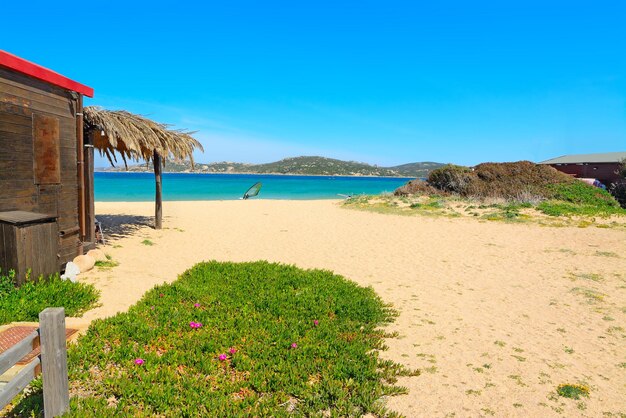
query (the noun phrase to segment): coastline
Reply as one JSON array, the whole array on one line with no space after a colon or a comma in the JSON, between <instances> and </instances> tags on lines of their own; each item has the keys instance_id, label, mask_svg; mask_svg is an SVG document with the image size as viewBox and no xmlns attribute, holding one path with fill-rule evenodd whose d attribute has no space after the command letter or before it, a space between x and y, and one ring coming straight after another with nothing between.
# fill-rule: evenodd
<instances>
[{"instance_id":1,"label":"coastline","mask_svg":"<svg viewBox=\"0 0 626 418\"><path fill-rule=\"evenodd\" d=\"M407 416L455 414L477 416L487 407L499 416L553 416L551 406L562 408L565 415L579 415L575 401L562 406L548 397L558 384L584 380L593 389L590 398L585 400L586 413L593 416L623 411L623 389L626 380L619 365L626 356L626 348L617 327L626 328L620 302L625 300L626 243L620 230L566 227L554 228L454 218L406 217L343 209L339 200L259 200L245 201L164 201L164 230L151 229L155 202L96 202L96 215L103 224L108 244L104 249L120 265L111 269L91 270L78 278L95 285L102 291L102 306L87 313L83 319L70 319L84 323L126 310L154 285L172 281L199 261L211 260L240 262L262 260L330 270L364 286L371 286L384 301L393 305L400 315L387 329L400 335L385 342L390 347L380 355L422 370L421 376L401 378L398 383L409 388L409 394L388 398L388 407ZM602 301L588 302L584 292L574 289L586 289L604 295ZM601 280L586 280L588 274L597 275Z\"/></svg>"},{"instance_id":2,"label":"coastline","mask_svg":"<svg viewBox=\"0 0 626 418\"><path fill-rule=\"evenodd\" d=\"M377 178L400 179L404 179L411 180L419 177L391 176L359 175L345 175L335 174L331 175L321 174L308 174L286 173L265 173L233 172L198 172L195 171L191 172L163 172L163 174L192 174L215 175L239 175L262 176L270 176L313 177L334 177L357 178ZM154 175L154 171L99 171L97 170L93 173L131 174L150 174Z\"/></svg>"}]
</instances>

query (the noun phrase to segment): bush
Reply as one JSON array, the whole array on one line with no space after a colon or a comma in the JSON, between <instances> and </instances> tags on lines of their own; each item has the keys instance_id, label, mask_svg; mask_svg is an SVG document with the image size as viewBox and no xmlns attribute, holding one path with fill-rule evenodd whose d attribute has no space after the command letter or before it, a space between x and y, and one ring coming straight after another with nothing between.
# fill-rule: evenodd
<instances>
[{"instance_id":1,"label":"bush","mask_svg":"<svg viewBox=\"0 0 626 418\"><path fill-rule=\"evenodd\" d=\"M10 293L15 289L15 271L11 270L5 274L3 274L0 268L0 298Z\"/></svg>"},{"instance_id":2,"label":"bush","mask_svg":"<svg viewBox=\"0 0 626 418\"><path fill-rule=\"evenodd\" d=\"M457 193L461 195L467 195L468 191L473 180L474 174L470 168L456 165L449 164L434 170L429 174L428 180L428 184L438 190L446 192Z\"/></svg>"},{"instance_id":3,"label":"bush","mask_svg":"<svg viewBox=\"0 0 626 418\"><path fill-rule=\"evenodd\" d=\"M623 178L624 179L626 179L626 158L622 160L621 160L619 168L616 174L617 174Z\"/></svg>"},{"instance_id":4,"label":"bush","mask_svg":"<svg viewBox=\"0 0 626 418\"><path fill-rule=\"evenodd\" d=\"M622 208L626 208L626 179L610 184L609 191L614 198L618 201Z\"/></svg>"},{"instance_id":5,"label":"bush","mask_svg":"<svg viewBox=\"0 0 626 418\"><path fill-rule=\"evenodd\" d=\"M428 184L439 190L457 194L463 197L483 199L488 198L501 198L507 200L515 200L525 196L527 200L535 200L542 197L546 199L546 186L561 183L571 183L575 180L549 166L539 165L526 161L511 163L486 163L480 164L473 168L448 165L433 171L428 179Z\"/></svg>"},{"instance_id":6,"label":"bush","mask_svg":"<svg viewBox=\"0 0 626 418\"><path fill-rule=\"evenodd\" d=\"M86 311L95 307L100 293L92 285L61 280L58 275L50 276L47 280L42 277L34 280L28 281L18 288L13 285L14 272L9 270L8 274L0 274L0 325L12 322L23 321L38 321L38 314L47 307L64 307L67 316L80 316Z\"/></svg>"},{"instance_id":7,"label":"bush","mask_svg":"<svg viewBox=\"0 0 626 418\"><path fill-rule=\"evenodd\" d=\"M437 189L430 185L426 182L418 179L410 181L406 184L400 187L393 192L395 196L419 195L438 196L443 196L448 194Z\"/></svg>"},{"instance_id":8,"label":"bush","mask_svg":"<svg viewBox=\"0 0 626 418\"><path fill-rule=\"evenodd\" d=\"M298 269L294 267L263 262L237 264L209 262L199 264L181 275L177 281L154 288L126 313L93 322L88 331L69 352L70 379L75 395L71 400L71 415L76 416L241 416L359 416L367 414L386 415L379 398L404 390L390 384L402 370L400 365L379 359L375 349L382 347L384 334L378 327L392 320L394 312L389 310L371 288L363 288L328 271Z\"/></svg>"},{"instance_id":9,"label":"bush","mask_svg":"<svg viewBox=\"0 0 626 418\"><path fill-rule=\"evenodd\" d=\"M473 168L450 165L444 166L432 171L426 183L410 183L396 190L396 195L419 194L454 194L466 198L483 200L496 199L512 202L534 204L540 210L550 215L577 214L591 215L598 214L623 214L617 201L606 191L586 184L547 165L541 165L526 161L510 163L482 163ZM615 188L615 194L626 194L626 185Z\"/></svg>"}]
</instances>

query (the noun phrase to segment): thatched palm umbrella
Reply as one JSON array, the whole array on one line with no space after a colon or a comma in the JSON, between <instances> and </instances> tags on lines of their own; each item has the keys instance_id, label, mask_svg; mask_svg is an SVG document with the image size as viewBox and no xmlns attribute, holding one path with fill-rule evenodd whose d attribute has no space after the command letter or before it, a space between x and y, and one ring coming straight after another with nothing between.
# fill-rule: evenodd
<instances>
[{"instance_id":1,"label":"thatched palm umbrella","mask_svg":"<svg viewBox=\"0 0 626 418\"><path fill-rule=\"evenodd\" d=\"M83 108L85 137L90 138L95 149L99 150L101 154L106 155L112 165L116 160L116 152L120 154L125 165L128 159L152 161L154 169L156 184L155 228L160 229L162 225L162 208L161 179L162 167L166 159L190 160L193 168L193 151L197 149L204 151L202 145L192 136L193 132L169 129L167 125L155 122L142 116L125 111L112 111L93 106L88 106Z\"/></svg>"}]
</instances>

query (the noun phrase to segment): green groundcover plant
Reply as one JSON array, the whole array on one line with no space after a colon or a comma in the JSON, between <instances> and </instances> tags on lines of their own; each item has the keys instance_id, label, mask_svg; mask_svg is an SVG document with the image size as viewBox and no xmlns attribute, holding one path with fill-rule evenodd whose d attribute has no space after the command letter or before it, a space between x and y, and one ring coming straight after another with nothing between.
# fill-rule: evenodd
<instances>
[{"instance_id":1,"label":"green groundcover plant","mask_svg":"<svg viewBox=\"0 0 626 418\"><path fill-rule=\"evenodd\" d=\"M23 321L38 321L38 314L47 307L64 307L67 316L80 316L88 310L96 306L99 294L92 284L74 283L68 280L61 280L58 275L53 275L47 278L40 277L36 279L28 281L18 288L13 285L15 276L13 270L6 273L0 272L0 325L12 322Z\"/></svg>"},{"instance_id":2,"label":"green groundcover plant","mask_svg":"<svg viewBox=\"0 0 626 418\"><path fill-rule=\"evenodd\" d=\"M607 192L601 189L590 186L580 181L570 183L547 185L547 189L550 193L552 200L542 202L536 207L542 212L551 216L574 215L592 216L597 215L625 215L626 211L620 207L618 202Z\"/></svg>"},{"instance_id":3,"label":"green groundcover plant","mask_svg":"<svg viewBox=\"0 0 626 418\"><path fill-rule=\"evenodd\" d=\"M557 392L559 396L560 396L577 400L582 396L585 397L589 397L589 389L587 386L578 384L562 384L557 387Z\"/></svg>"},{"instance_id":4,"label":"green groundcover plant","mask_svg":"<svg viewBox=\"0 0 626 418\"><path fill-rule=\"evenodd\" d=\"M380 416L395 416L384 408L382 396L404 393L407 389L393 385L398 375L418 374L395 363L379 359L377 349L383 349L385 335L380 326L391 321L395 314L370 288L363 288L328 271L299 269L295 267L264 262L240 263L205 262L194 266L173 283L155 287L127 312L92 323L88 331L69 352L72 416L87 416L360 416L370 412ZM36 391L17 405L14 414L37 414L40 409L39 395Z\"/></svg>"}]
</instances>

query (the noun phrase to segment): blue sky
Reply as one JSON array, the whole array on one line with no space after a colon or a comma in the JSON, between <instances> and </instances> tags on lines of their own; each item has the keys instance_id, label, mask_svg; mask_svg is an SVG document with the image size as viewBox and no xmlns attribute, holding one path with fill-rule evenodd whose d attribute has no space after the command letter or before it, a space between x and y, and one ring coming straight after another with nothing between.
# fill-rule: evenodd
<instances>
[{"instance_id":1,"label":"blue sky","mask_svg":"<svg viewBox=\"0 0 626 418\"><path fill-rule=\"evenodd\" d=\"M568 153L626 151L626 1L472 1L309 1L143 2L115 1L80 2L9 2L3 3L0 48L45 66L94 88L96 96L85 103L132 111L181 128L196 130L206 152L195 157L201 162L222 161L267 162L290 156L316 155L388 165L417 161L436 161L472 165L483 161L542 160Z\"/></svg>"}]
</instances>

